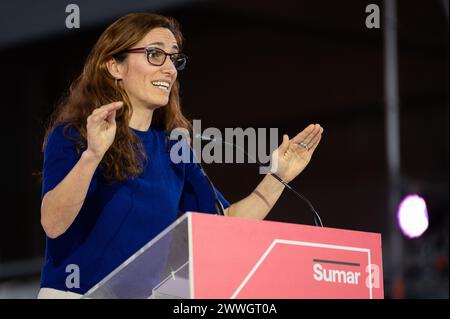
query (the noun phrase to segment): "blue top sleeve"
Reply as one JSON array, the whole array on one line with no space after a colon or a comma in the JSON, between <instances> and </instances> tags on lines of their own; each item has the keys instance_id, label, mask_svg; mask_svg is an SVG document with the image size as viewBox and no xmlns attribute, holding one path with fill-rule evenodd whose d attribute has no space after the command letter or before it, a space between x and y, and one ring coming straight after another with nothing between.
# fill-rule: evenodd
<instances>
[{"instance_id":1,"label":"blue top sleeve","mask_svg":"<svg viewBox=\"0 0 450 319\"><path fill-rule=\"evenodd\" d=\"M75 146L76 140L80 138L78 133L75 129L71 127L67 129L66 136L64 134L64 125L59 125L51 131L48 137L44 151L43 177L41 198L43 198L46 193L57 186L73 168L80 158L83 150L78 153ZM87 196L90 196L96 187L97 171L96 171L92 179Z\"/></svg>"}]
</instances>

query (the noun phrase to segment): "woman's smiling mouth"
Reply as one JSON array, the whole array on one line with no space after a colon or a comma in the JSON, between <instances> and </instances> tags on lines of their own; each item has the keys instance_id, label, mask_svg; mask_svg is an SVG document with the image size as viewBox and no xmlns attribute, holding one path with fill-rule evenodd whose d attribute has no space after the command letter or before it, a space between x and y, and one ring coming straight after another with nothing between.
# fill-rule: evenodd
<instances>
[{"instance_id":1,"label":"woman's smiling mouth","mask_svg":"<svg viewBox=\"0 0 450 319\"><path fill-rule=\"evenodd\" d=\"M170 83L163 81L153 81L150 83L156 87L157 87L167 92L169 91Z\"/></svg>"}]
</instances>

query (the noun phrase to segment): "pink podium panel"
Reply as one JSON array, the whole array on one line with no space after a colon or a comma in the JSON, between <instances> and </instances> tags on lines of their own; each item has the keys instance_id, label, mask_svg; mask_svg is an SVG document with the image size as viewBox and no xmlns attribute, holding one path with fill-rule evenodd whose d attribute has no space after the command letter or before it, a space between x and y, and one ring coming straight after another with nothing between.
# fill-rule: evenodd
<instances>
[{"instance_id":1,"label":"pink podium panel","mask_svg":"<svg viewBox=\"0 0 450 319\"><path fill-rule=\"evenodd\" d=\"M194 298L350 298L376 299L384 297L383 287L381 239L380 234L266 221L260 221L195 213L189 215L189 253L190 295Z\"/></svg>"}]
</instances>

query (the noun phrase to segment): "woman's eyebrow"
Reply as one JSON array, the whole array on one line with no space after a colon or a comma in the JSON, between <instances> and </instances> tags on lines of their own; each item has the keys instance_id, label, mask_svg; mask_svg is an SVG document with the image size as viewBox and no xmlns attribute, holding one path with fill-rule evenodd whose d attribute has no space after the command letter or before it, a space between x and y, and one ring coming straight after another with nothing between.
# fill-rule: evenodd
<instances>
[{"instance_id":1,"label":"woman's eyebrow","mask_svg":"<svg viewBox=\"0 0 450 319\"><path fill-rule=\"evenodd\" d=\"M155 45L156 45L164 47L166 45L162 42L154 42L150 43L146 46ZM179 51L179 47L175 44L173 44L172 48L177 50L178 51Z\"/></svg>"}]
</instances>

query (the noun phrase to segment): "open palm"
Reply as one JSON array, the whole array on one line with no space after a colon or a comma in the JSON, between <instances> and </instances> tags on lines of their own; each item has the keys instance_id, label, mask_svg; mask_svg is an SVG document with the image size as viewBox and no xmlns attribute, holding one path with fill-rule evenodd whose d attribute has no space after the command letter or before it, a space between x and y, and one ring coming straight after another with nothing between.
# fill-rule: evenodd
<instances>
[{"instance_id":1,"label":"open palm","mask_svg":"<svg viewBox=\"0 0 450 319\"><path fill-rule=\"evenodd\" d=\"M312 156L322 137L323 129L319 124L311 124L293 138L291 139L286 135L283 136L283 141L277 150L275 150L272 156L272 163L275 163L273 172L275 173L286 182L290 182L292 180L303 171L310 161Z\"/></svg>"}]
</instances>

